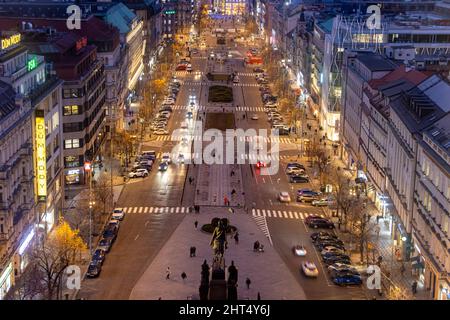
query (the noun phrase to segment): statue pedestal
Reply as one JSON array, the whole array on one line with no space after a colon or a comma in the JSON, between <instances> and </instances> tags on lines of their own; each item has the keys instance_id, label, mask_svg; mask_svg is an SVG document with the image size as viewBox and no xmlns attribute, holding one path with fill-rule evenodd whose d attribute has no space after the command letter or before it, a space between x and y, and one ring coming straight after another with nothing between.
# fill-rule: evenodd
<instances>
[{"instance_id":1,"label":"statue pedestal","mask_svg":"<svg viewBox=\"0 0 450 320\"><path fill-rule=\"evenodd\" d=\"M212 279L209 284L209 300L227 300L227 284L225 280L213 279Z\"/></svg>"}]
</instances>

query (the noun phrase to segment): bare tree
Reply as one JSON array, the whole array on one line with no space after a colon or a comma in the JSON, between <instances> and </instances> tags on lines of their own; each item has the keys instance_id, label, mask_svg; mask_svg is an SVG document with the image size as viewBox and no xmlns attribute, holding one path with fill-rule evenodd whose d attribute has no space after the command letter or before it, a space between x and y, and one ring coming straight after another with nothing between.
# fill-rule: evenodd
<instances>
[{"instance_id":1,"label":"bare tree","mask_svg":"<svg viewBox=\"0 0 450 320\"><path fill-rule=\"evenodd\" d=\"M108 215L108 212L112 210L113 202L113 195L111 191L111 183L110 179L106 174L102 174L96 182L93 190L93 194L95 201L95 208L101 210L94 210L99 213L98 218L100 224L106 215Z\"/></svg>"}]
</instances>

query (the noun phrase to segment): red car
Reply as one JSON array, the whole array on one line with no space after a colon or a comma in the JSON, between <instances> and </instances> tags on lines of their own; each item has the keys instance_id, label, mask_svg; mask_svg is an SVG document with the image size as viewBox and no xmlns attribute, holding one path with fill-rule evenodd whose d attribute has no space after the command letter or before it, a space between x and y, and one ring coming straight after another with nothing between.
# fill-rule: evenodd
<instances>
[{"instance_id":1,"label":"red car","mask_svg":"<svg viewBox=\"0 0 450 320\"><path fill-rule=\"evenodd\" d=\"M257 168L266 167L267 165L265 162L259 161L256 163L256 166Z\"/></svg>"},{"instance_id":2,"label":"red car","mask_svg":"<svg viewBox=\"0 0 450 320\"><path fill-rule=\"evenodd\" d=\"M187 67L188 66L184 64L180 64L176 67L176 71L185 71Z\"/></svg>"}]
</instances>

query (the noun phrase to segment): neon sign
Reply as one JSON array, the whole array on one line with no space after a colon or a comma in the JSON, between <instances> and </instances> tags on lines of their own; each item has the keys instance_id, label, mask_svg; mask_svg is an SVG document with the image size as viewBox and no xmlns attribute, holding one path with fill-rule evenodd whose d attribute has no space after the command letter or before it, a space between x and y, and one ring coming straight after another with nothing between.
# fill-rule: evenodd
<instances>
[{"instance_id":1,"label":"neon sign","mask_svg":"<svg viewBox=\"0 0 450 320\"><path fill-rule=\"evenodd\" d=\"M37 192L38 200L45 200L47 193L47 179L46 175L47 171L46 164L46 141L45 124L45 120L43 114L36 112L36 135L35 139L36 143L36 168Z\"/></svg>"},{"instance_id":2,"label":"neon sign","mask_svg":"<svg viewBox=\"0 0 450 320\"><path fill-rule=\"evenodd\" d=\"M8 38L2 39L1 42L1 49L3 50L8 48L16 44L18 44L21 40L21 34L16 34L12 35Z\"/></svg>"},{"instance_id":3,"label":"neon sign","mask_svg":"<svg viewBox=\"0 0 450 320\"><path fill-rule=\"evenodd\" d=\"M27 70L30 71L34 70L37 66L38 65L37 58L35 57L31 58L27 63Z\"/></svg>"}]
</instances>

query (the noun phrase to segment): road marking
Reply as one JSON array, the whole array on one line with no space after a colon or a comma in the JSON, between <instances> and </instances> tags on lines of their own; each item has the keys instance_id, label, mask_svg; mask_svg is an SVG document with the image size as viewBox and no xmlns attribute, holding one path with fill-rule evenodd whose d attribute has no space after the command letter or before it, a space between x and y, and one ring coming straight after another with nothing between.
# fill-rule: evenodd
<instances>
[{"instance_id":1,"label":"road marking","mask_svg":"<svg viewBox=\"0 0 450 320\"><path fill-rule=\"evenodd\" d=\"M144 207L144 213L147 213L149 209L149 207Z\"/></svg>"},{"instance_id":2,"label":"road marking","mask_svg":"<svg viewBox=\"0 0 450 320\"><path fill-rule=\"evenodd\" d=\"M142 213L143 211L143 207L139 207L138 213Z\"/></svg>"},{"instance_id":3,"label":"road marking","mask_svg":"<svg viewBox=\"0 0 450 320\"><path fill-rule=\"evenodd\" d=\"M145 224L145 227L147 227L147 225L148 225L150 221L148 219Z\"/></svg>"},{"instance_id":4,"label":"road marking","mask_svg":"<svg viewBox=\"0 0 450 320\"><path fill-rule=\"evenodd\" d=\"M137 237L134 238L135 242L139 237L139 234L135 236Z\"/></svg>"},{"instance_id":5,"label":"road marking","mask_svg":"<svg viewBox=\"0 0 450 320\"><path fill-rule=\"evenodd\" d=\"M155 208L151 207L149 209L149 213L153 213L153 209Z\"/></svg>"},{"instance_id":6,"label":"road marking","mask_svg":"<svg viewBox=\"0 0 450 320\"><path fill-rule=\"evenodd\" d=\"M179 213L179 209L181 208L177 207L176 208L176 213Z\"/></svg>"},{"instance_id":7,"label":"road marking","mask_svg":"<svg viewBox=\"0 0 450 320\"><path fill-rule=\"evenodd\" d=\"M136 213L138 209L138 207L134 207L133 213Z\"/></svg>"},{"instance_id":8,"label":"road marking","mask_svg":"<svg viewBox=\"0 0 450 320\"><path fill-rule=\"evenodd\" d=\"M298 212L294 212L294 215L296 219L299 219L299 217L297 213Z\"/></svg>"},{"instance_id":9,"label":"road marking","mask_svg":"<svg viewBox=\"0 0 450 320\"><path fill-rule=\"evenodd\" d=\"M293 216L291 211L289 211L289 216L292 220L293 218Z\"/></svg>"}]
</instances>

